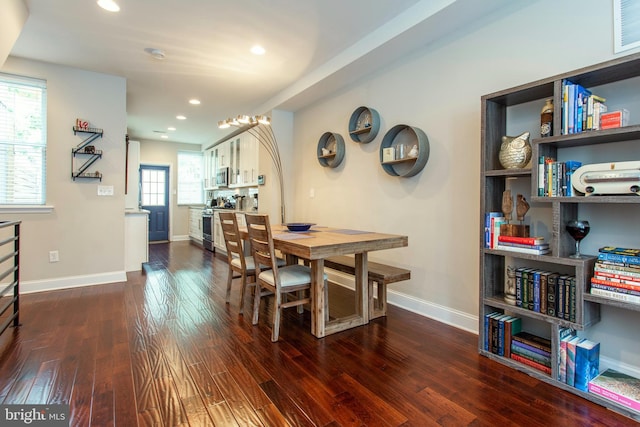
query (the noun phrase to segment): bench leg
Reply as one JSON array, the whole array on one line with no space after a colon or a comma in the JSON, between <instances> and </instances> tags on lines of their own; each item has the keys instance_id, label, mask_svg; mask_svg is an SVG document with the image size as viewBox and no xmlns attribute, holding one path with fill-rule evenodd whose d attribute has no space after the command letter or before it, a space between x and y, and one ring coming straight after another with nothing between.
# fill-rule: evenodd
<instances>
[{"instance_id":1,"label":"bench leg","mask_svg":"<svg viewBox=\"0 0 640 427\"><path fill-rule=\"evenodd\" d=\"M379 317L386 316L387 309L387 305L386 284L382 283L378 283L372 280L368 280L369 294L369 319L374 319ZM377 285L377 298L375 298L374 287L374 283L378 284Z\"/></svg>"}]
</instances>

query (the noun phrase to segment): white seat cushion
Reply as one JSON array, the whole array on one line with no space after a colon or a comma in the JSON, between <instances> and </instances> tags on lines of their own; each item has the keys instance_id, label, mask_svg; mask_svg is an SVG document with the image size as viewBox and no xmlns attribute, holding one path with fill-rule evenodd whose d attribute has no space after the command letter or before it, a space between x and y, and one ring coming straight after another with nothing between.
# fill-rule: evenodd
<instances>
[{"instance_id":1,"label":"white seat cushion","mask_svg":"<svg viewBox=\"0 0 640 427\"><path fill-rule=\"evenodd\" d=\"M288 265L290 266L279 267L278 272L282 287L295 286L311 282L311 270L309 267L302 265ZM260 272L259 278L264 281L273 286L275 286L273 271L271 270ZM327 275L324 273L324 280L327 280Z\"/></svg>"},{"instance_id":2,"label":"white seat cushion","mask_svg":"<svg viewBox=\"0 0 640 427\"><path fill-rule=\"evenodd\" d=\"M252 256L245 256L245 262L247 270L254 270L255 268L255 264L254 260ZM239 258L235 257L231 260L231 264L237 268L241 268L241 262ZM278 258L277 263L278 267L284 266L286 263L284 259L282 259Z\"/></svg>"}]
</instances>

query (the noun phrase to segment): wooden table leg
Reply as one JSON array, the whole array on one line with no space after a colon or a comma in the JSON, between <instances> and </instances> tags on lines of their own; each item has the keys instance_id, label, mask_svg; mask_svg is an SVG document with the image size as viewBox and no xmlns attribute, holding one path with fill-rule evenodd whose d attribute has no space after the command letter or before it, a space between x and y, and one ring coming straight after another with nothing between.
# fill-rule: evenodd
<instances>
[{"instance_id":1,"label":"wooden table leg","mask_svg":"<svg viewBox=\"0 0 640 427\"><path fill-rule=\"evenodd\" d=\"M369 314L368 305L369 301L368 276L368 254L366 253L359 253L355 254L355 280L356 314L362 318L363 325L369 323Z\"/></svg>"},{"instance_id":2,"label":"wooden table leg","mask_svg":"<svg viewBox=\"0 0 640 427\"><path fill-rule=\"evenodd\" d=\"M312 281L311 287L312 297L311 308L312 306L311 319L311 333L318 338L324 337L326 324L325 319L325 304L329 302L325 302L325 283L323 279L324 273L324 262L323 258L318 260L313 260L310 262Z\"/></svg>"}]
</instances>

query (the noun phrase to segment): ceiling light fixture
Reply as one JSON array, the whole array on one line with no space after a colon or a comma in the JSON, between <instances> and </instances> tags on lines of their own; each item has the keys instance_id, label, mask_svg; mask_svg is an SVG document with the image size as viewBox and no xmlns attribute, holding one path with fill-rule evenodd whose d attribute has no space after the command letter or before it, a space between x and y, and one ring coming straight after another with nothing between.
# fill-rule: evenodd
<instances>
[{"instance_id":1,"label":"ceiling light fixture","mask_svg":"<svg viewBox=\"0 0 640 427\"><path fill-rule=\"evenodd\" d=\"M194 99L189 100L189 103L193 105L200 105L201 103L201 101L199 100L194 98Z\"/></svg>"},{"instance_id":2,"label":"ceiling light fixture","mask_svg":"<svg viewBox=\"0 0 640 427\"><path fill-rule=\"evenodd\" d=\"M120 11L120 7L112 0L98 0L97 3L101 8L110 12L118 12Z\"/></svg>"},{"instance_id":3,"label":"ceiling light fixture","mask_svg":"<svg viewBox=\"0 0 640 427\"><path fill-rule=\"evenodd\" d=\"M177 114L176 119L181 120L186 120L186 116L182 115L178 115Z\"/></svg>"},{"instance_id":4,"label":"ceiling light fixture","mask_svg":"<svg viewBox=\"0 0 640 427\"><path fill-rule=\"evenodd\" d=\"M167 129L170 131L176 131L176 128L174 127L168 127Z\"/></svg>"},{"instance_id":5,"label":"ceiling light fixture","mask_svg":"<svg viewBox=\"0 0 640 427\"><path fill-rule=\"evenodd\" d=\"M160 138L164 139L168 139L169 137L168 135L164 134L160 136L162 137Z\"/></svg>"},{"instance_id":6,"label":"ceiling light fixture","mask_svg":"<svg viewBox=\"0 0 640 427\"><path fill-rule=\"evenodd\" d=\"M263 55L267 52L266 51L262 46L258 45L254 45L250 50L254 55Z\"/></svg>"},{"instance_id":7,"label":"ceiling light fixture","mask_svg":"<svg viewBox=\"0 0 640 427\"><path fill-rule=\"evenodd\" d=\"M166 56L164 51L160 49L156 48L145 48L144 51L146 53L155 59L160 60L164 60Z\"/></svg>"},{"instance_id":8,"label":"ceiling light fixture","mask_svg":"<svg viewBox=\"0 0 640 427\"><path fill-rule=\"evenodd\" d=\"M271 118L265 115L250 116L246 115L239 115L235 118L229 118L225 120L218 121L218 128L223 129L231 128L231 126L240 127L255 136L258 141L267 151L273 161L279 182L279 186L281 207L281 223L286 223L283 174L280 153L276 138L271 126Z\"/></svg>"}]
</instances>

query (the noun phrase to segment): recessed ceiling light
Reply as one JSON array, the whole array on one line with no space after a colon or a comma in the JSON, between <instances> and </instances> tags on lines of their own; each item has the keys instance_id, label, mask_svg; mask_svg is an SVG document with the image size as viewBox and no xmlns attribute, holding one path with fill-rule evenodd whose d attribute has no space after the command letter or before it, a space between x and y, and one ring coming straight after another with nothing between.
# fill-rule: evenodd
<instances>
[{"instance_id":1,"label":"recessed ceiling light","mask_svg":"<svg viewBox=\"0 0 640 427\"><path fill-rule=\"evenodd\" d=\"M110 12L116 12L120 11L120 7L112 0L98 0L97 3L101 8Z\"/></svg>"},{"instance_id":2,"label":"recessed ceiling light","mask_svg":"<svg viewBox=\"0 0 640 427\"><path fill-rule=\"evenodd\" d=\"M255 45L250 49L251 53L255 54L256 55L264 55L266 51L263 47L259 45Z\"/></svg>"},{"instance_id":3,"label":"recessed ceiling light","mask_svg":"<svg viewBox=\"0 0 640 427\"><path fill-rule=\"evenodd\" d=\"M169 138L168 135L165 134L160 136L162 137L160 138L164 139L168 139Z\"/></svg>"},{"instance_id":4,"label":"recessed ceiling light","mask_svg":"<svg viewBox=\"0 0 640 427\"><path fill-rule=\"evenodd\" d=\"M186 116L182 115L178 115L177 117L176 115L176 119L181 120L186 120Z\"/></svg>"},{"instance_id":5,"label":"recessed ceiling light","mask_svg":"<svg viewBox=\"0 0 640 427\"><path fill-rule=\"evenodd\" d=\"M161 60L165 59L166 56L164 51L160 49L156 48L145 48L144 51L148 54L155 59Z\"/></svg>"},{"instance_id":6,"label":"recessed ceiling light","mask_svg":"<svg viewBox=\"0 0 640 427\"><path fill-rule=\"evenodd\" d=\"M201 104L200 100L196 99L193 99L189 100L189 103L193 105L199 105Z\"/></svg>"},{"instance_id":7,"label":"recessed ceiling light","mask_svg":"<svg viewBox=\"0 0 640 427\"><path fill-rule=\"evenodd\" d=\"M167 129L170 131L174 131L177 129L174 127L168 127Z\"/></svg>"}]
</instances>

